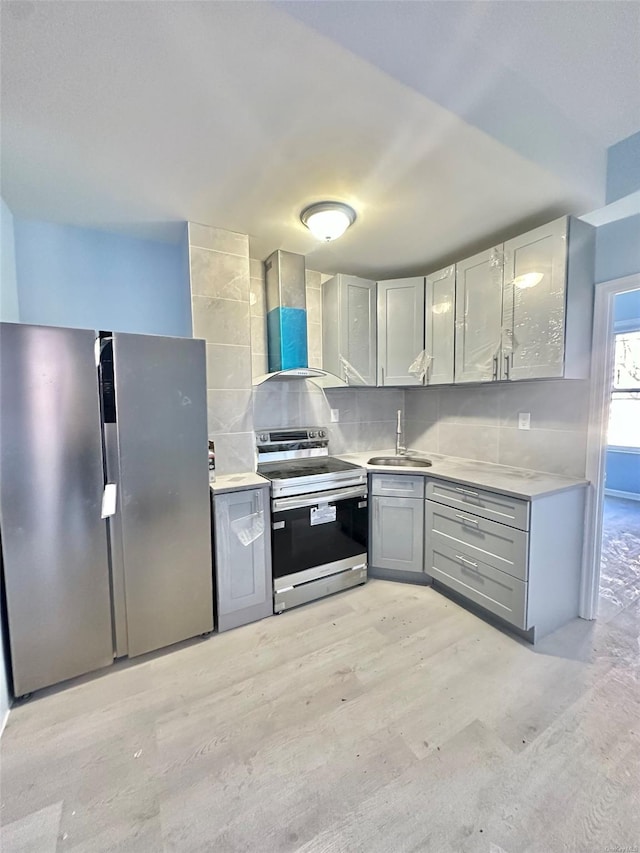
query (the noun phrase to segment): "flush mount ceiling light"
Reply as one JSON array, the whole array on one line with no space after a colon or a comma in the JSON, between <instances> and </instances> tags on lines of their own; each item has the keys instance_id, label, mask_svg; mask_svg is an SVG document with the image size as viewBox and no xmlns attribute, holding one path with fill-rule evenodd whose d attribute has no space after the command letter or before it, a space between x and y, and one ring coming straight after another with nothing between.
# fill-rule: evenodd
<instances>
[{"instance_id":1,"label":"flush mount ceiling light","mask_svg":"<svg viewBox=\"0 0 640 853\"><path fill-rule=\"evenodd\" d=\"M354 209L342 202L321 202L312 204L304 209L300 216L302 222L318 240L327 242L339 238L356 219L356 213Z\"/></svg>"}]
</instances>

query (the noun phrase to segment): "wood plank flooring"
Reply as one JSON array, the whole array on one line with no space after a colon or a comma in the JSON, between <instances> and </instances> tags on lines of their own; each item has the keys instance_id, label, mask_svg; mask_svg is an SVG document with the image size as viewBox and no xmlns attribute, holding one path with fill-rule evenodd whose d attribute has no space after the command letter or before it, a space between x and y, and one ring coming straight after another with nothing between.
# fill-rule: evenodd
<instances>
[{"instance_id":1,"label":"wood plank flooring","mask_svg":"<svg viewBox=\"0 0 640 853\"><path fill-rule=\"evenodd\" d=\"M0 810L2 853L101 853L283 852L292 853L450 853L587 853L640 845L640 599L596 624L577 620L533 647L493 627L432 589L372 580L367 585L279 616L106 672L63 691L49 691L14 709L0 744Z\"/></svg>"}]
</instances>

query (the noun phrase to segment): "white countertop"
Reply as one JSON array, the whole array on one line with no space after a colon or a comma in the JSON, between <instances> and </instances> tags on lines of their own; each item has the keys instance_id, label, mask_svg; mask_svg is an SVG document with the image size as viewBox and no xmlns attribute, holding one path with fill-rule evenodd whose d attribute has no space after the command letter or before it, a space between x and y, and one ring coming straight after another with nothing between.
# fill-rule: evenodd
<instances>
[{"instance_id":1,"label":"white countertop","mask_svg":"<svg viewBox=\"0 0 640 853\"><path fill-rule=\"evenodd\" d=\"M587 486L588 480L579 479L454 457L409 450L408 455L431 460L433 465L429 467L394 467L368 464L368 459L377 456L395 456L393 448L337 455L337 458L363 466L369 471L398 475L406 474L427 476L481 488L529 500ZM210 487L214 494L218 494L252 488L270 486L269 480L254 472L219 475Z\"/></svg>"},{"instance_id":2,"label":"white countertop","mask_svg":"<svg viewBox=\"0 0 640 853\"><path fill-rule=\"evenodd\" d=\"M576 488L588 486L588 480L571 478L545 473L454 457L447 457L437 454L408 451L408 455L431 460L434 464L430 467L398 467L367 465L367 459L377 456L395 456L394 451L386 449L360 452L340 455L338 458L366 467L369 472L391 473L395 476L404 474L421 475L487 489L520 498L530 500Z\"/></svg>"},{"instance_id":3,"label":"white countertop","mask_svg":"<svg viewBox=\"0 0 640 853\"><path fill-rule=\"evenodd\" d=\"M210 483L210 488L214 494L218 494L251 488L262 487L267 487L271 484L269 480L254 472L222 475L217 475L214 483Z\"/></svg>"}]
</instances>

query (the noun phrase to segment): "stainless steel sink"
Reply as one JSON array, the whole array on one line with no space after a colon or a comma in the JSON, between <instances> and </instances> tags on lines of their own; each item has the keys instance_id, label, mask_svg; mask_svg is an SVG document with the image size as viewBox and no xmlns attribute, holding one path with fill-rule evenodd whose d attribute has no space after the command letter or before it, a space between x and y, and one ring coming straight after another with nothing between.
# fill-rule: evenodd
<instances>
[{"instance_id":1,"label":"stainless steel sink","mask_svg":"<svg viewBox=\"0 0 640 853\"><path fill-rule=\"evenodd\" d=\"M433 463L429 460L406 456L381 456L368 459L368 464L375 465L397 467L431 467Z\"/></svg>"}]
</instances>

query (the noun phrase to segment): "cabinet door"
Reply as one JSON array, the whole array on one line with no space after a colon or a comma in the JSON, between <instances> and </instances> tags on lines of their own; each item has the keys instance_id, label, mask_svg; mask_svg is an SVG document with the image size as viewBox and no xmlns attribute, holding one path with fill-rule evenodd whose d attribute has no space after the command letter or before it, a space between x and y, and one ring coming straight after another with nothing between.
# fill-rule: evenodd
<instances>
[{"instance_id":1,"label":"cabinet door","mask_svg":"<svg viewBox=\"0 0 640 853\"><path fill-rule=\"evenodd\" d=\"M372 496L370 499L372 503L372 521L370 562L373 567L385 569L423 573L423 530L424 502L419 499Z\"/></svg>"},{"instance_id":2,"label":"cabinet door","mask_svg":"<svg viewBox=\"0 0 640 853\"><path fill-rule=\"evenodd\" d=\"M503 267L501 245L482 252L456 265L456 304L455 308L456 324L455 349L455 383L491 381L498 378L501 335Z\"/></svg>"},{"instance_id":3,"label":"cabinet door","mask_svg":"<svg viewBox=\"0 0 640 853\"><path fill-rule=\"evenodd\" d=\"M562 377L564 365L566 275L567 269L567 218L564 217L504 243L504 277L503 346L501 370L503 378L516 379L529 379L553 377Z\"/></svg>"},{"instance_id":4,"label":"cabinet door","mask_svg":"<svg viewBox=\"0 0 640 853\"><path fill-rule=\"evenodd\" d=\"M341 357L340 362L341 370L338 375L351 385L365 385L376 386L376 282L351 276L340 276L340 353Z\"/></svg>"},{"instance_id":5,"label":"cabinet door","mask_svg":"<svg viewBox=\"0 0 640 853\"><path fill-rule=\"evenodd\" d=\"M423 381L409 373L409 367L424 348L424 277L410 278L378 282L378 385L397 386L422 385Z\"/></svg>"},{"instance_id":6,"label":"cabinet door","mask_svg":"<svg viewBox=\"0 0 640 853\"><path fill-rule=\"evenodd\" d=\"M218 615L225 615L267 603L264 616L270 611L272 591L266 538L270 536L266 489L255 489L217 495L214 500L214 513Z\"/></svg>"},{"instance_id":7,"label":"cabinet door","mask_svg":"<svg viewBox=\"0 0 640 853\"><path fill-rule=\"evenodd\" d=\"M455 265L443 269L426 277L425 298L425 351L431 359L426 376L426 384L431 385L453 383L454 375Z\"/></svg>"}]
</instances>

